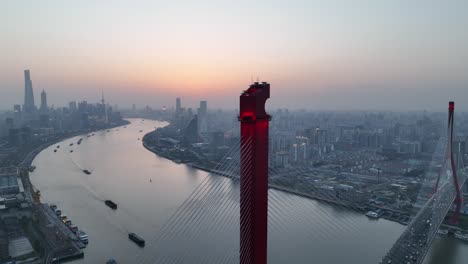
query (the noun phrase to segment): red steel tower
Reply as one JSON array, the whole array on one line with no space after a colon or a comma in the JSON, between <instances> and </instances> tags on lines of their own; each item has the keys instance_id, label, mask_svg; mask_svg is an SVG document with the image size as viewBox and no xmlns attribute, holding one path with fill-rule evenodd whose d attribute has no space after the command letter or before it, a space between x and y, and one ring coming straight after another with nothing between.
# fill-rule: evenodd
<instances>
[{"instance_id":1,"label":"red steel tower","mask_svg":"<svg viewBox=\"0 0 468 264\"><path fill-rule=\"evenodd\" d=\"M268 133L270 116L265 112L265 105L266 101L270 96L270 85L265 82L260 83L256 82L240 95L240 111L239 120L241 123L241 165L240 188L240 264L267 264L267 234L268 190Z\"/></svg>"},{"instance_id":2,"label":"red steel tower","mask_svg":"<svg viewBox=\"0 0 468 264\"><path fill-rule=\"evenodd\" d=\"M456 167L455 162L453 157L453 153L452 149L453 145L453 134L454 112L454 102L450 101L452 102L449 102L449 130L448 151L450 156L450 160L453 180L456 193L456 197L454 201L454 202L456 206L455 211L451 220L453 224L454 223L457 223L460 212L463 202L463 197L462 197L460 188L458 180Z\"/></svg>"},{"instance_id":3,"label":"red steel tower","mask_svg":"<svg viewBox=\"0 0 468 264\"><path fill-rule=\"evenodd\" d=\"M463 202L463 197L462 197L457 175L457 171L454 159L452 150L453 144L453 133L454 111L454 102L450 100L449 104L448 115L448 122L447 133L448 139L447 146L445 154L445 160L440 172L438 176L435 188L435 192L437 192L440 180L442 174L446 172L446 167L450 166L452 172L452 176L456 193L456 196L454 202L456 206L455 211L452 217L451 221L453 224L458 222L458 219ZM450 164L446 164L448 160L450 160Z\"/></svg>"}]
</instances>

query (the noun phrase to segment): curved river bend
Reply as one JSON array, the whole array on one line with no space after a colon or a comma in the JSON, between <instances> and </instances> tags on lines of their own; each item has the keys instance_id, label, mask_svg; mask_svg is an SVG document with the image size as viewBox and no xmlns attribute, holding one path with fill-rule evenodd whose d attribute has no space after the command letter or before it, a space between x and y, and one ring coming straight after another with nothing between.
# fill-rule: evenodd
<instances>
[{"instance_id":1,"label":"curved river bend","mask_svg":"<svg viewBox=\"0 0 468 264\"><path fill-rule=\"evenodd\" d=\"M90 244L85 250L85 258L75 263L104 263L112 257L122 263L134 263L138 256L153 257L157 252L149 245L142 249L129 241L126 235L130 232L135 232L151 242L150 238L158 233L161 227L205 177L207 173L157 156L144 148L140 139L146 133L167 123L149 120L131 119L130 125L113 129L109 132L105 131L96 132L92 137L75 137L59 143L60 149L54 153L57 144L45 149L32 162L37 168L31 175L31 181L41 192L43 202L54 203L80 228L86 231L89 236ZM370 220L362 214L284 193L278 193L284 203L284 222L288 223L287 234L270 234L269 263L309 263L340 264L344 263L377 264L381 258L403 230L403 226L383 219L376 221ZM435 243L426 263L437 264L468 263L468 244L449 238L438 238ZM196 245L196 247L213 247L213 255L224 250L219 250L220 244L228 253L238 249L238 233L232 227L230 233L217 237L207 237L205 245ZM313 219L295 219L291 216L296 214L288 201L295 202L299 200L316 212ZM118 210L114 211L103 205L105 199L110 199L118 204ZM312 230L311 235L303 236L303 230ZM91 175L83 174L83 168L92 171ZM84 138L80 145L75 144L80 138ZM219 180L219 176L210 178L211 181ZM340 228L340 226L352 226L352 228ZM295 239L281 239L286 237Z\"/></svg>"}]
</instances>

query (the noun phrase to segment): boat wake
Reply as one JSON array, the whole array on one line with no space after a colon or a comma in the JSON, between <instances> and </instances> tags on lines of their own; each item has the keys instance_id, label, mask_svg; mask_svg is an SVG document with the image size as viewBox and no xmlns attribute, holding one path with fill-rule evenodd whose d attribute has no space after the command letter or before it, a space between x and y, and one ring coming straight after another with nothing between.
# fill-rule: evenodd
<instances>
[{"instance_id":1,"label":"boat wake","mask_svg":"<svg viewBox=\"0 0 468 264\"><path fill-rule=\"evenodd\" d=\"M69 155L72 162L76 167L79 171L85 174L90 175L94 172L95 169L93 168L88 168L88 169L86 168L80 164L74 159L72 155Z\"/></svg>"}]
</instances>

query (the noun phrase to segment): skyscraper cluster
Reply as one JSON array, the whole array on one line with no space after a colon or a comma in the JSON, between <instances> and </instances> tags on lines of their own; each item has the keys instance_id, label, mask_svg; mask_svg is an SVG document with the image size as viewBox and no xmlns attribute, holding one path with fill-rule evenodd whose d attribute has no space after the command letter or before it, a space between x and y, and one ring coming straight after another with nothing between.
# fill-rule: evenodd
<instances>
[{"instance_id":1,"label":"skyscraper cluster","mask_svg":"<svg viewBox=\"0 0 468 264\"><path fill-rule=\"evenodd\" d=\"M24 112L28 114L34 114L37 110L37 108L35 104L33 88L30 72L30 70L26 69L28 70L24 70L24 78L25 84L24 93L24 97L23 112ZM41 114L45 114L48 110L47 100L47 96L46 92L42 89L41 96L41 102L39 110L40 110Z\"/></svg>"},{"instance_id":2,"label":"skyscraper cluster","mask_svg":"<svg viewBox=\"0 0 468 264\"><path fill-rule=\"evenodd\" d=\"M85 101L78 102L74 101L70 102L68 107L49 108L47 98L47 94L44 89L40 94L40 104L37 108L35 104L30 70L26 69L24 72L24 101L23 105L15 104L11 112L7 112L5 118L5 122L0 122L0 137L10 137L11 141L13 145L21 145L28 140L21 140L22 135L26 133L23 128L28 128L30 132L38 137L47 136L66 131L70 131L84 129L102 128L122 122L122 118L119 112L113 110L106 102L103 95L101 102L96 104L89 104ZM24 138L29 138L25 135Z\"/></svg>"},{"instance_id":3,"label":"skyscraper cluster","mask_svg":"<svg viewBox=\"0 0 468 264\"><path fill-rule=\"evenodd\" d=\"M200 136L204 134L208 133L207 101L200 101L200 102L195 115L192 108L186 108L182 107L182 100L178 97L176 100L176 104L173 123L176 128L186 131L188 129L192 131L189 133L196 134ZM192 136L191 139L196 138ZM196 122L195 124L192 122Z\"/></svg>"}]
</instances>

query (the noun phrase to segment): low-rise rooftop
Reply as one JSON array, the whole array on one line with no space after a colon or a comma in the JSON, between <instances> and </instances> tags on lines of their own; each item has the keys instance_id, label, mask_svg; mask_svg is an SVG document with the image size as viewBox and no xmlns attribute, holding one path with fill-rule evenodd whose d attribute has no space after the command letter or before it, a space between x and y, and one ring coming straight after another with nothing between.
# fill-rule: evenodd
<instances>
[{"instance_id":1,"label":"low-rise rooftop","mask_svg":"<svg viewBox=\"0 0 468 264\"><path fill-rule=\"evenodd\" d=\"M27 255L28 255L34 252L34 250L29 240L25 237L21 237L14 239L10 240L8 247L8 249L10 257L15 258L21 257Z\"/></svg>"},{"instance_id":2,"label":"low-rise rooftop","mask_svg":"<svg viewBox=\"0 0 468 264\"><path fill-rule=\"evenodd\" d=\"M19 192L20 191L19 180L19 175L18 168L16 167L8 167L4 168L0 168L0 195L15 194Z\"/></svg>"},{"instance_id":3,"label":"low-rise rooftop","mask_svg":"<svg viewBox=\"0 0 468 264\"><path fill-rule=\"evenodd\" d=\"M10 166L11 167L0 167L0 177L6 175L12 175L17 176L19 175L19 171L18 167L14 167Z\"/></svg>"}]
</instances>

